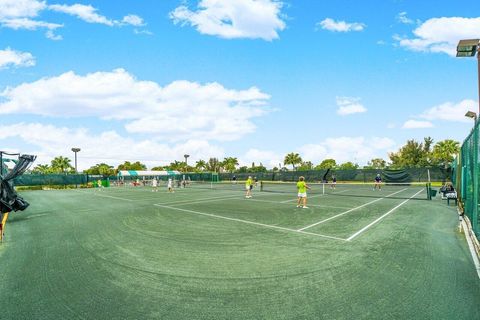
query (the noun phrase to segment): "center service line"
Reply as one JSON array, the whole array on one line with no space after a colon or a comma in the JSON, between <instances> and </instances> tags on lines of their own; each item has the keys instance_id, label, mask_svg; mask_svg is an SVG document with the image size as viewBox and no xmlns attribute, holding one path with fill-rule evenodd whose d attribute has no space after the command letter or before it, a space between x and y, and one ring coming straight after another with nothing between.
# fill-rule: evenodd
<instances>
[{"instance_id":1,"label":"center service line","mask_svg":"<svg viewBox=\"0 0 480 320\"><path fill-rule=\"evenodd\" d=\"M403 191L407 190L407 188L405 188L401 190L393 193L386 196L369 202L351 209L331 217L315 223L305 227L298 229L298 231L302 231L312 227L323 223L351 212L371 204L376 202L394 195Z\"/></svg>"},{"instance_id":2,"label":"center service line","mask_svg":"<svg viewBox=\"0 0 480 320\"><path fill-rule=\"evenodd\" d=\"M371 223L352 235L348 239L347 237L347 241L350 241L365 231L372 226L377 223L385 217L400 207L413 198L418 194L424 190L419 190L419 191L409 198L402 202L398 205L393 208L383 215L375 220Z\"/></svg>"}]
</instances>

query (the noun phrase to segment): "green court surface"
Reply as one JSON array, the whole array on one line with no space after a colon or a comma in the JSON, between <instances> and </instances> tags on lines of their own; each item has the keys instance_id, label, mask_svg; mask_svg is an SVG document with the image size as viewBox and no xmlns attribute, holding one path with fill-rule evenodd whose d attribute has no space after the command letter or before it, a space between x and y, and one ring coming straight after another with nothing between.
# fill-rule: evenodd
<instances>
[{"instance_id":1,"label":"green court surface","mask_svg":"<svg viewBox=\"0 0 480 320\"><path fill-rule=\"evenodd\" d=\"M244 199L242 191L231 188L218 189L186 188L169 195L163 188L157 193L146 187L119 187L100 190L88 189L22 192L22 196L32 204L25 212L10 214L4 241L0 246L0 319L480 319L480 283L465 238L459 233L456 209L437 199L430 201L420 196L425 190L413 188L374 191L368 196L329 194L311 194L308 209L295 208L295 193L255 192L253 199Z\"/></svg>"}]
</instances>

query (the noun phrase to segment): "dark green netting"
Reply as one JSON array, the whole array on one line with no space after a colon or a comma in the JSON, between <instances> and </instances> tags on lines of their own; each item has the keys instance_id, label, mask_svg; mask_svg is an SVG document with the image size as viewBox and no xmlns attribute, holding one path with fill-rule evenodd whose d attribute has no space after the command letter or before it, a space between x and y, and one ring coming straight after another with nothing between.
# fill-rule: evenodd
<instances>
[{"instance_id":1,"label":"dark green netting","mask_svg":"<svg viewBox=\"0 0 480 320\"><path fill-rule=\"evenodd\" d=\"M436 167L430 168L406 168L398 170L382 169L365 169L343 170L330 170L326 177L330 182L334 174L339 182L372 182L379 173L382 175L382 179L388 182L428 182L430 174L430 181L437 182L443 182L450 178L450 173L448 169ZM304 176L307 181L318 182L322 181L327 170L312 170L308 171L285 171L258 173L220 173L220 180L232 180L234 174L238 180L246 180L248 176L256 176L259 180L272 181L297 181L300 176Z\"/></svg>"},{"instance_id":2,"label":"dark green netting","mask_svg":"<svg viewBox=\"0 0 480 320\"><path fill-rule=\"evenodd\" d=\"M479 126L480 122L477 122L474 128L464 141L461 147L460 154L454 162L452 176L460 198L461 198L464 208L464 212L471 222L473 230L480 239L480 227L478 217L479 194L480 190L479 185L479 175L478 171L479 159Z\"/></svg>"},{"instance_id":3,"label":"dark green netting","mask_svg":"<svg viewBox=\"0 0 480 320\"><path fill-rule=\"evenodd\" d=\"M432 182L436 181L443 182L450 176L449 170L435 167L433 168L408 168L399 170L379 169L331 170L327 173L327 170L293 171L231 173L218 173L218 181L231 181L234 175L239 181L245 180L250 176L255 177L259 180L270 181L298 181L299 176L304 176L306 181L317 182L321 182L326 174L327 180L331 181L334 174L338 182L372 182L378 173L382 174L382 179L386 182L428 182L428 171ZM62 186L87 184L99 180L108 180L112 183L120 179L116 176L105 177L100 175L76 174L25 174L13 180L16 186ZM187 173L174 176L167 176L155 177L160 180L167 180L168 178L183 179L194 181L213 181L215 173L206 172L202 173ZM136 176L120 177L124 181L132 181L138 179L142 180L144 177Z\"/></svg>"}]
</instances>

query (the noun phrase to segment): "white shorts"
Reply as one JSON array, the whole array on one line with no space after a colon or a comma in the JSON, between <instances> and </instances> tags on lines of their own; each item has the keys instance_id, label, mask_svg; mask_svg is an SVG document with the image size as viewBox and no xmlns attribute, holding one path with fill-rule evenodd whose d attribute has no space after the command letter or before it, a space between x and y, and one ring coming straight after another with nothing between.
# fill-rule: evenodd
<instances>
[{"instance_id":1,"label":"white shorts","mask_svg":"<svg viewBox=\"0 0 480 320\"><path fill-rule=\"evenodd\" d=\"M245 190L247 191L251 190L251 187L249 186L245 186Z\"/></svg>"},{"instance_id":2,"label":"white shorts","mask_svg":"<svg viewBox=\"0 0 480 320\"><path fill-rule=\"evenodd\" d=\"M298 193L298 197L301 198L306 198L307 197L307 193L305 192L303 193Z\"/></svg>"}]
</instances>

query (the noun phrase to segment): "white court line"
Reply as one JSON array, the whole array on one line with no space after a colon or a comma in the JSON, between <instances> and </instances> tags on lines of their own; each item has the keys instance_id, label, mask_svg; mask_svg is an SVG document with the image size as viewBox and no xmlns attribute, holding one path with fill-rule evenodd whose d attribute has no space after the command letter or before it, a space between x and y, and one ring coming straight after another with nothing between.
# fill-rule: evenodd
<instances>
[{"instance_id":1,"label":"white court line","mask_svg":"<svg viewBox=\"0 0 480 320\"><path fill-rule=\"evenodd\" d=\"M419 190L419 191L409 198L399 204L390 210L386 213L375 220L374 221L363 228L346 239L349 241L350 241L365 231L372 226L377 223L385 217L387 216L403 205L424 190Z\"/></svg>"},{"instance_id":2,"label":"white court line","mask_svg":"<svg viewBox=\"0 0 480 320\"><path fill-rule=\"evenodd\" d=\"M123 198L112 196L105 195L96 193L94 192L95 193L91 193L96 196L110 198L122 200L127 201L133 202L138 201L144 201L142 200L135 200Z\"/></svg>"},{"instance_id":3,"label":"white court line","mask_svg":"<svg viewBox=\"0 0 480 320\"><path fill-rule=\"evenodd\" d=\"M305 227L298 229L298 231L302 231L312 227L326 222L346 214L376 202L394 195L403 191L407 190L407 188L405 188L401 190L393 193L381 198L371 201L359 206L353 208L341 213L326 219L320 221Z\"/></svg>"},{"instance_id":4,"label":"white court line","mask_svg":"<svg viewBox=\"0 0 480 320\"><path fill-rule=\"evenodd\" d=\"M342 209L350 209L350 207L339 207L335 206L321 205L316 205L308 204L308 206L319 207L329 208ZM251 201L264 202L268 203L283 204L287 204L284 202L275 201L269 200L251 199L248 200Z\"/></svg>"},{"instance_id":5,"label":"white court line","mask_svg":"<svg viewBox=\"0 0 480 320\"><path fill-rule=\"evenodd\" d=\"M467 224L464 219L460 219L462 220L461 222L468 245L474 264L477 274L480 280L480 263L475 250L474 245L471 238L470 237L470 230L467 225Z\"/></svg>"},{"instance_id":6,"label":"white court line","mask_svg":"<svg viewBox=\"0 0 480 320\"><path fill-rule=\"evenodd\" d=\"M190 200L186 200L173 202L160 203L154 204L157 205L183 205L187 204L187 205L191 204L195 204L200 203L218 201L232 199L239 198L239 196L237 194L236 196L230 195L232 196L224 197L207 198L199 199L194 201Z\"/></svg>"},{"instance_id":7,"label":"white court line","mask_svg":"<svg viewBox=\"0 0 480 320\"><path fill-rule=\"evenodd\" d=\"M319 234L308 232L300 231L293 229L270 225L244 220L235 218L231 218L202 212L185 209L156 204L154 205L156 206L168 209L176 210L189 213L206 216L214 218L221 219L238 222L248 224L269 228L285 231L315 236L320 237L337 240L346 241L346 239L330 236Z\"/></svg>"}]
</instances>

